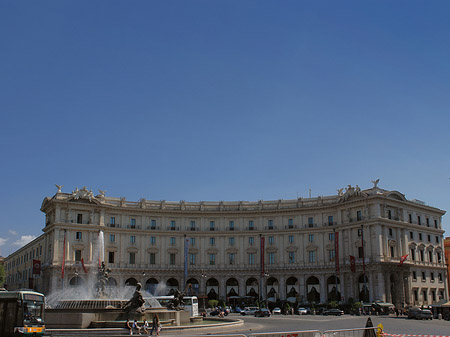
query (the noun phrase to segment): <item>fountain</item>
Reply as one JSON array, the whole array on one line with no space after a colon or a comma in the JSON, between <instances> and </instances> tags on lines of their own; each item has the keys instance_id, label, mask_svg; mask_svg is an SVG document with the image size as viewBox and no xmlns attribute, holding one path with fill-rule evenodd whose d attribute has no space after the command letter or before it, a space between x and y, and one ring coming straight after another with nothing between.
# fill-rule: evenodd
<instances>
[{"instance_id":1,"label":"fountain","mask_svg":"<svg viewBox=\"0 0 450 337\"><path fill-rule=\"evenodd\" d=\"M80 328L97 327L112 328L123 327L126 319L142 321L144 319L151 321L156 313L164 324L179 325L190 322L190 316L187 311L173 310L161 306L157 300L149 293L141 294L141 284L138 283L134 292L131 286L113 287L108 287L109 276L111 269L107 268L103 260L104 254L104 244L103 231L99 231L98 237L93 256L93 261L98 261L97 271L93 273L87 273L87 283L81 287L69 287L65 289L53 292L47 296L46 301L47 306L46 313L46 327L51 328ZM96 269L91 263L90 270Z\"/></svg>"}]
</instances>

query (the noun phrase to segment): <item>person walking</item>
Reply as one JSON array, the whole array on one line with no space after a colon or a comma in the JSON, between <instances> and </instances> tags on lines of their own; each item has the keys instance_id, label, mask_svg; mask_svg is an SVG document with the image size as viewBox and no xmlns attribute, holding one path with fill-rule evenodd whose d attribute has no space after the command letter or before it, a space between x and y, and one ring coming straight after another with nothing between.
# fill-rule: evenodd
<instances>
[{"instance_id":1,"label":"person walking","mask_svg":"<svg viewBox=\"0 0 450 337\"><path fill-rule=\"evenodd\" d=\"M148 335L149 333L149 324L147 320L145 319L144 319L142 328L143 328L144 333Z\"/></svg>"},{"instance_id":2,"label":"person walking","mask_svg":"<svg viewBox=\"0 0 450 337\"><path fill-rule=\"evenodd\" d=\"M129 331L130 336L131 335L133 334L132 327L131 323L130 323L129 319L126 320L125 329L126 327Z\"/></svg>"},{"instance_id":3,"label":"person walking","mask_svg":"<svg viewBox=\"0 0 450 337\"><path fill-rule=\"evenodd\" d=\"M158 337L159 333L159 327L160 323L159 318L157 314L153 315L152 326L150 334L151 336L153 333L153 331L155 331Z\"/></svg>"},{"instance_id":4,"label":"person walking","mask_svg":"<svg viewBox=\"0 0 450 337\"><path fill-rule=\"evenodd\" d=\"M141 331L141 327L138 324L137 320L135 319L132 326L133 330L135 330L139 333L137 334L141 334L140 329Z\"/></svg>"}]
</instances>

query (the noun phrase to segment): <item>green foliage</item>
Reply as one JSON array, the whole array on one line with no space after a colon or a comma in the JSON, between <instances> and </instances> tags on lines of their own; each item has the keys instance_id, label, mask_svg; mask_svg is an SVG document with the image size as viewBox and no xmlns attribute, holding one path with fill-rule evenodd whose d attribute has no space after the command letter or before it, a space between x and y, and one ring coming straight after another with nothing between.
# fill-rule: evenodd
<instances>
[{"instance_id":1,"label":"green foliage","mask_svg":"<svg viewBox=\"0 0 450 337\"><path fill-rule=\"evenodd\" d=\"M336 301L331 301L330 300L329 305L331 308L336 308L338 306L338 302Z\"/></svg>"},{"instance_id":2,"label":"green foliage","mask_svg":"<svg viewBox=\"0 0 450 337\"><path fill-rule=\"evenodd\" d=\"M210 307L214 307L218 306L219 301L217 300L209 300L208 302L208 306Z\"/></svg>"}]
</instances>

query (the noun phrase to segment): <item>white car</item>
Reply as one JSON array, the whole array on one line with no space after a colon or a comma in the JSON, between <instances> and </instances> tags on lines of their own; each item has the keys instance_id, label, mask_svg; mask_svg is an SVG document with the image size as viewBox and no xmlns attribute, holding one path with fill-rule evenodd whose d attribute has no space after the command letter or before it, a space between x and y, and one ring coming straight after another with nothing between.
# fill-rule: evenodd
<instances>
[{"instance_id":1,"label":"white car","mask_svg":"<svg viewBox=\"0 0 450 337\"><path fill-rule=\"evenodd\" d=\"M281 314L281 309L279 307L275 307L272 311L273 316L274 315L277 314Z\"/></svg>"},{"instance_id":2,"label":"white car","mask_svg":"<svg viewBox=\"0 0 450 337\"><path fill-rule=\"evenodd\" d=\"M306 315L307 313L307 309L302 307L301 307L297 309L298 314L301 315Z\"/></svg>"},{"instance_id":3,"label":"white car","mask_svg":"<svg viewBox=\"0 0 450 337\"><path fill-rule=\"evenodd\" d=\"M254 313L260 309L257 307L245 307L244 310L241 311L240 314L245 316L246 315L250 315L254 316L252 315L256 314Z\"/></svg>"}]
</instances>

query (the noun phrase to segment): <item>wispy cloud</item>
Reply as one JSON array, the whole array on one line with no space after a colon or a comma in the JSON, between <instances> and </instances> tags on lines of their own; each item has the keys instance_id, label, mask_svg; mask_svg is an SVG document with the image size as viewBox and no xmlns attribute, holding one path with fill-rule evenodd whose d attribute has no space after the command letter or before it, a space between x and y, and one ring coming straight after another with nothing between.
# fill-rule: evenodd
<instances>
[{"instance_id":1,"label":"wispy cloud","mask_svg":"<svg viewBox=\"0 0 450 337\"><path fill-rule=\"evenodd\" d=\"M9 230L8 232L10 232L8 233L14 236L18 235L17 234L17 232L13 230Z\"/></svg>"},{"instance_id":2,"label":"wispy cloud","mask_svg":"<svg viewBox=\"0 0 450 337\"><path fill-rule=\"evenodd\" d=\"M36 236L30 235L23 235L25 236L21 236L21 238L13 243L13 245L21 247L27 244L32 241L32 240L36 238Z\"/></svg>"},{"instance_id":3,"label":"wispy cloud","mask_svg":"<svg viewBox=\"0 0 450 337\"><path fill-rule=\"evenodd\" d=\"M8 240L9 239L1 238L0 239L0 246L3 246Z\"/></svg>"}]
</instances>

